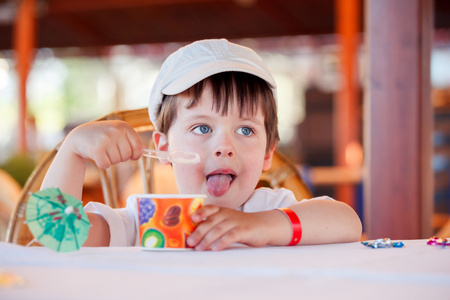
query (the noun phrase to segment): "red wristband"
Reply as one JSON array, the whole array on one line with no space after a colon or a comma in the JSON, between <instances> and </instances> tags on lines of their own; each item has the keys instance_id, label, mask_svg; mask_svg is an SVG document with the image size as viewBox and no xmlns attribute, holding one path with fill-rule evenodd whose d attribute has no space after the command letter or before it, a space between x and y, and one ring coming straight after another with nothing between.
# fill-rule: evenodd
<instances>
[{"instance_id":1,"label":"red wristband","mask_svg":"<svg viewBox=\"0 0 450 300\"><path fill-rule=\"evenodd\" d=\"M277 209L285 213L289 219L292 227L293 233L292 238L289 244L287 245L290 246L296 245L300 242L302 235L302 228L301 223L296 213L289 208L279 208Z\"/></svg>"}]
</instances>

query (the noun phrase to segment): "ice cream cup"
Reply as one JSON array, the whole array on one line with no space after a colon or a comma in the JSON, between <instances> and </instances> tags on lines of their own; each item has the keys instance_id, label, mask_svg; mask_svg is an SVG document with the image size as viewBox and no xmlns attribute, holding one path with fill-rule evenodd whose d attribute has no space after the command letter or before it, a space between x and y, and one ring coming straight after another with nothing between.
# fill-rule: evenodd
<instances>
[{"instance_id":1,"label":"ice cream cup","mask_svg":"<svg viewBox=\"0 0 450 300\"><path fill-rule=\"evenodd\" d=\"M136 196L139 220L138 219L140 243L142 247L157 250L171 249L176 250L189 249L186 243L188 236L194 231L196 224L191 220L191 216L197 209L201 207L206 196L193 194L142 194Z\"/></svg>"}]
</instances>

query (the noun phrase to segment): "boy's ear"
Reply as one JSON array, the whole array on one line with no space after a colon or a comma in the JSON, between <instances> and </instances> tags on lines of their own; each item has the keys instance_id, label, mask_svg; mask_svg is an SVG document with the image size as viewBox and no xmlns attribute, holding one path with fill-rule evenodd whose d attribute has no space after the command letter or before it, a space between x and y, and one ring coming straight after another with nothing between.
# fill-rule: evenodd
<instances>
[{"instance_id":1,"label":"boy's ear","mask_svg":"<svg viewBox=\"0 0 450 300\"><path fill-rule=\"evenodd\" d=\"M271 165L273 157L274 152L277 144L275 143L271 148L269 151L267 151L264 158L263 171L265 171L269 169Z\"/></svg>"},{"instance_id":2,"label":"boy's ear","mask_svg":"<svg viewBox=\"0 0 450 300\"><path fill-rule=\"evenodd\" d=\"M153 134L153 141L155 145L155 149L161 151L168 151L168 145L169 147L165 134L162 133L158 131L154 131ZM160 159L160 162L169 166L170 162L166 160Z\"/></svg>"}]
</instances>

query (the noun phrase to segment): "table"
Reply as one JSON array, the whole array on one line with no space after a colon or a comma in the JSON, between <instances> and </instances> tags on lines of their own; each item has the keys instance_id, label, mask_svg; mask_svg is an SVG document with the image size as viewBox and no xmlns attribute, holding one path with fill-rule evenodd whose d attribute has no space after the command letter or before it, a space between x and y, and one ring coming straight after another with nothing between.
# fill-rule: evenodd
<instances>
[{"instance_id":1,"label":"table","mask_svg":"<svg viewBox=\"0 0 450 300\"><path fill-rule=\"evenodd\" d=\"M79 252L57 253L44 247L26 247L0 242L0 271L7 274L14 274L23 279L23 284L6 288L0 286L0 299L201 299L378 299L450 299L450 249L439 246L428 246L425 240L405 240L403 248L373 249L358 243L285 247L274 247L252 248L238 245L228 250L217 252L208 251L204 252L191 251L175 252L147 251L137 247L83 248Z\"/></svg>"}]
</instances>

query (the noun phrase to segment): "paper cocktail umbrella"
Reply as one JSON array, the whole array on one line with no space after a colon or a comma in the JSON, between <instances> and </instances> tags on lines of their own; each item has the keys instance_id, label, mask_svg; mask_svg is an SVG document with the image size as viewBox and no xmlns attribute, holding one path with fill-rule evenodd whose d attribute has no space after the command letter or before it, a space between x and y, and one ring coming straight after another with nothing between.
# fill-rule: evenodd
<instances>
[{"instance_id":1,"label":"paper cocktail umbrella","mask_svg":"<svg viewBox=\"0 0 450 300\"><path fill-rule=\"evenodd\" d=\"M90 226L89 220L82 206L82 203L74 197L70 195L62 193L58 188L47 188L31 195L26 208L26 221L31 232L37 241L44 246L59 252L68 252L78 250L83 244L87 238Z\"/></svg>"}]
</instances>

